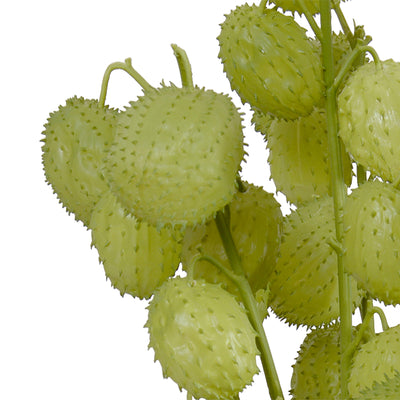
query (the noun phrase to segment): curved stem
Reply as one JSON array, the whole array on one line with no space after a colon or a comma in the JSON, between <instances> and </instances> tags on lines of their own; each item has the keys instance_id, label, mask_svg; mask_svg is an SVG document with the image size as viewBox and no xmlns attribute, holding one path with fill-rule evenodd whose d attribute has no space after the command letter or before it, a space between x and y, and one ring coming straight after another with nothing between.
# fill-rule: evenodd
<instances>
[{"instance_id":1,"label":"curved stem","mask_svg":"<svg viewBox=\"0 0 400 400\"><path fill-rule=\"evenodd\" d=\"M347 38L351 46L351 48L355 48L356 44L356 40L355 37L348 24L346 18L345 18L340 6L340 1L341 0L337 1L333 0L332 3L333 8L336 14L343 31Z\"/></svg>"},{"instance_id":2,"label":"curved stem","mask_svg":"<svg viewBox=\"0 0 400 400\"><path fill-rule=\"evenodd\" d=\"M374 313L378 314L380 318L381 323L383 331L385 331L389 329L389 326L385 315L383 310L381 308L377 307L373 307L373 309Z\"/></svg>"},{"instance_id":3,"label":"curved stem","mask_svg":"<svg viewBox=\"0 0 400 400\"><path fill-rule=\"evenodd\" d=\"M233 240L230 229L223 213L219 211L216 216L215 221L225 250L233 271L237 275L242 278L238 280L238 288L240 292L244 306L247 310L249 319L253 327L256 331L258 335L257 340L257 345L261 355L260 355L270 395L272 400L283 399L283 394L272 356L262 323L258 310L256 301L249 283L244 274L241 260Z\"/></svg>"},{"instance_id":4,"label":"curved stem","mask_svg":"<svg viewBox=\"0 0 400 400\"><path fill-rule=\"evenodd\" d=\"M123 70L136 80L137 83L146 91L154 89L131 65L131 59L127 58L124 62L116 62L109 65L106 70L103 77L99 99L100 105L104 106L110 77L111 73L115 70L119 69Z\"/></svg>"},{"instance_id":5,"label":"curved stem","mask_svg":"<svg viewBox=\"0 0 400 400\"><path fill-rule=\"evenodd\" d=\"M193 84L192 71L190 63L187 55L186 52L175 44L172 44L171 46L174 52L174 54L177 60L180 72L182 84L182 86L188 88L192 88L193 90Z\"/></svg>"},{"instance_id":6,"label":"curved stem","mask_svg":"<svg viewBox=\"0 0 400 400\"><path fill-rule=\"evenodd\" d=\"M322 39L322 33L320 28L317 24L312 14L309 10L304 1L305 0L297 0L297 2L301 9L308 22L314 33L317 39L321 41Z\"/></svg>"},{"instance_id":7,"label":"curved stem","mask_svg":"<svg viewBox=\"0 0 400 400\"><path fill-rule=\"evenodd\" d=\"M259 4L260 9L264 10L266 8L268 0L261 0L260 5Z\"/></svg>"},{"instance_id":8,"label":"curved stem","mask_svg":"<svg viewBox=\"0 0 400 400\"><path fill-rule=\"evenodd\" d=\"M340 144L338 134L337 106L336 91L333 86L334 80L334 65L332 39L332 33L330 0L320 0L321 19L322 39L321 43L324 69L324 78L326 90L326 104L328 139L331 179L334 207L336 239L340 246L343 244L344 227L343 226L343 210L346 194L346 187L344 181ZM340 322L341 371L341 399L344 400L348 399L348 380L350 368L350 359L347 355L346 350L351 343L352 335L352 311L350 279L345 271L342 253L337 253L339 292Z\"/></svg>"},{"instance_id":9,"label":"curved stem","mask_svg":"<svg viewBox=\"0 0 400 400\"><path fill-rule=\"evenodd\" d=\"M377 67L381 68L382 64L377 53L373 47L369 46L357 46L352 52L349 56L346 61L341 68L338 74L334 80L332 87L335 92L335 94L349 71L350 71L355 61L358 60L361 54L369 52L373 57L375 63Z\"/></svg>"}]
</instances>

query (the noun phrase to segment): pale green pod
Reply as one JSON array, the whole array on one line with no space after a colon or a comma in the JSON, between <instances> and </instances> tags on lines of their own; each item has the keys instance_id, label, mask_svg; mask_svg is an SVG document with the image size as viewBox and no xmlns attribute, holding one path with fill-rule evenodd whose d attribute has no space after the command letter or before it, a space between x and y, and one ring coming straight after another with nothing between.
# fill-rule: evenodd
<instances>
[{"instance_id":1,"label":"pale green pod","mask_svg":"<svg viewBox=\"0 0 400 400\"><path fill-rule=\"evenodd\" d=\"M155 294L148 307L149 313L146 325L149 331L150 339L149 347L154 348L155 358L161 364L164 376L173 379L180 387L185 389L197 399L203 398L209 400L231 400L248 385L252 383L254 375L259 372L256 362L258 351L256 345L256 334L249 321L245 311L236 301L234 297L218 285L207 283L202 280L191 280L187 278L176 277L165 282Z\"/></svg>"},{"instance_id":2,"label":"pale green pod","mask_svg":"<svg viewBox=\"0 0 400 400\"><path fill-rule=\"evenodd\" d=\"M106 152L110 147L115 134L117 111L101 105L95 100L74 97L67 100L65 106L60 106L58 110L51 114L45 127L42 151L42 159L47 182L51 184L60 201L69 213L75 214L75 219L82 221L87 227L94 206L104 192L108 190L108 184L104 177L102 169Z\"/></svg>"},{"instance_id":3,"label":"pale green pod","mask_svg":"<svg viewBox=\"0 0 400 400\"><path fill-rule=\"evenodd\" d=\"M270 306L277 316L290 324L310 326L321 326L337 319L340 315L337 270L337 256L335 251L328 242L336 238L333 207L333 198L326 196L303 205L284 219L281 247L276 267L271 275L270 286ZM351 279L351 301L353 310L361 304L362 292L357 289L356 281Z\"/></svg>"},{"instance_id":4,"label":"pale green pod","mask_svg":"<svg viewBox=\"0 0 400 400\"><path fill-rule=\"evenodd\" d=\"M340 357L340 327L338 323L333 325L319 329L314 329L307 334L301 346L293 368L293 372L291 380L291 390L292 400L340 400Z\"/></svg>"},{"instance_id":5,"label":"pale green pod","mask_svg":"<svg viewBox=\"0 0 400 400\"><path fill-rule=\"evenodd\" d=\"M348 387L351 398L358 398L361 394L361 392L373 386L375 382L378 383L394 377L400 369L400 325L398 325L378 334L372 339L360 347L353 357ZM374 400L386 400L384 399L374 398ZM398 398L398 392L396 397L392 399L394 400ZM393 400L389 397L387 400Z\"/></svg>"},{"instance_id":6,"label":"pale green pod","mask_svg":"<svg viewBox=\"0 0 400 400\"><path fill-rule=\"evenodd\" d=\"M181 234L168 228L158 229L143 222L139 223L134 216L128 214L126 210L119 204L116 198L111 192L107 192L99 201L93 211L89 226L92 234L92 245L97 249L107 277L113 286L119 290L122 296L126 293L141 299L148 299L161 284L176 272L180 262L181 240Z\"/></svg>"},{"instance_id":7,"label":"pale green pod","mask_svg":"<svg viewBox=\"0 0 400 400\"><path fill-rule=\"evenodd\" d=\"M157 90L149 91L121 113L114 143L112 145L106 166L106 174L112 190L123 206L131 212L139 219L156 226L186 226L204 222L231 201L236 190L236 177L244 156L242 122L239 112L228 96L198 88L181 88L164 86Z\"/></svg>"},{"instance_id":8,"label":"pale green pod","mask_svg":"<svg viewBox=\"0 0 400 400\"><path fill-rule=\"evenodd\" d=\"M368 291L373 298L382 301L386 304L400 304L400 192L390 184L377 181L370 181L356 188L346 200L344 208L344 227L345 231L344 240L345 251L344 260L347 271L355 277L361 287Z\"/></svg>"},{"instance_id":9,"label":"pale green pod","mask_svg":"<svg viewBox=\"0 0 400 400\"><path fill-rule=\"evenodd\" d=\"M238 93L243 103L249 103L251 107L265 113L270 113L277 117L287 119L294 119L301 115L308 115L321 100L323 92L322 73L322 66L319 55L306 35L306 31L290 16L284 15L273 9L265 9L255 5L251 6L245 4L238 7L229 14L221 25L221 32L218 38L220 46L219 55L232 88Z\"/></svg>"},{"instance_id":10,"label":"pale green pod","mask_svg":"<svg viewBox=\"0 0 400 400\"><path fill-rule=\"evenodd\" d=\"M267 287L270 274L275 267L278 256L283 219L279 204L271 193L268 193L261 188L250 184L245 184L246 188L245 192L238 192L230 204L230 225L232 236L242 261L243 269L254 293ZM206 261L198 261L195 265L191 265L193 258L200 253L211 256L220 261L226 268L231 269L229 262L216 225L214 221L209 221L208 223L187 229L184 235L182 253L182 263L185 270L193 266L194 278L202 278L211 283L222 283L223 287L232 293L238 294L238 290L231 280L213 265Z\"/></svg>"},{"instance_id":11,"label":"pale green pod","mask_svg":"<svg viewBox=\"0 0 400 400\"><path fill-rule=\"evenodd\" d=\"M330 168L326 114L324 110L315 109L310 115L291 121L287 121L275 119L271 122L267 133L267 147L269 151L269 161L271 176L278 190L284 194L289 202L298 205L311 200L317 196L331 195L331 173ZM342 146L342 162L346 186L350 185L352 176L352 167L350 158Z\"/></svg>"},{"instance_id":12,"label":"pale green pod","mask_svg":"<svg viewBox=\"0 0 400 400\"><path fill-rule=\"evenodd\" d=\"M387 376L383 379L378 382L376 382L370 387L361 391L360 394L362 395L353 400L395 400L398 398L400 391L400 371L396 371L392 377Z\"/></svg>"},{"instance_id":13,"label":"pale green pod","mask_svg":"<svg viewBox=\"0 0 400 400\"><path fill-rule=\"evenodd\" d=\"M400 159L398 150L400 146L400 63L391 60L387 60L378 65L372 63L366 64L360 67L350 76L346 85L338 98L339 116L339 133L348 151L356 161L376 175L387 181L396 181L400 176Z\"/></svg>"}]
</instances>

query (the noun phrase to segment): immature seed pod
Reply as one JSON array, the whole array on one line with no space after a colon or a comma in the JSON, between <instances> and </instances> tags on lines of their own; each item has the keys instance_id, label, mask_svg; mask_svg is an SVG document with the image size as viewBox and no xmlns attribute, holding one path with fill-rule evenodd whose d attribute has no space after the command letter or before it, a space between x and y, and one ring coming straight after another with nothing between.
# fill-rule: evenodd
<instances>
[{"instance_id":1,"label":"immature seed pod","mask_svg":"<svg viewBox=\"0 0 400 400\"><path fill-rule=\"evenodd\" d=\"M371 181L365 183L354 190L345 202L343 219L345 232L344 239L345 252L344 257L345 266L363 288L369 292L372 297L385 303L395 305L400 303L400 192L390 184L377 181Z\"/></svg>"},{"instance_id":2,"label":"immature seed pod","mask_svg":"<svg viewBox=\"0 0 400 400\"><path fill-rule=\"evenodd\" d=\"M292 400L320 399L329 400L340 400L340 333L339 324L334 324L327 327L314 329L308 333L300 348L295 364L293 366L293 372L291 380L291 390Z\"/></svg>"},{"instance_id":3,"label":"immature seed pod","mask_svg":"<svg viewBox=\"0 0 400 400\"><path fill-rule=\"evenodd\" d=\"M289 202L298 205L311 200L316 197L331 194L331 174L329 166L329 156L326 114L324 110L316 109L309 115L292 121L274 119L270 123L263 118L257 123L258 127L267 124L267 130L262 133L266 135L269 152L269 162L271 175L277 190L283 193ZM346 184L350 186L352 174L352 168L350 157L342 148L342 162ZM253 119L260 120L259 114L255 113Z\"/></svg>"},{"instance_id":4,"label":"immature seed pod","mask_svg":"<svg viewBox=\"0 0 400 400\"><path fill-rule=\"evenodd\" d=\"M162 366L164 377L170 377L181 387L190 392L196 399L203 398L210 400L230 400L252 382L254 375L259 372L256 362L257 349L255 341L256 335L243 308L237 303L234 297L218 285L207 283L203 281L177 277L166 281L155 294L148 307L149 313L146 325L150 336L150 345L154 350L156 359Z\"/></svg>"},{"instance_id":5,"label":"immature seed pod","mask_svg":"<svg viewBox=\"0 0 400 400\"><path fill-rule=\"evenodd\" d=\"M69 213L74 213L76 219L82 221L87 227L94 206L104 192L108 190L108 185L103 175L102 168L106 152L111 145L115 132L117 111L101 105L97 100L90 100L74 97L67 100L65 106L60 106L58 110L51 114L45 127L42 151L42 159L47 182L51 185L63 205Z\"/></svg>"},{"instance_id":6,"label":"immature seed pod","mask_svg":"<svg viewBox=\"0 0 400 400\"><path fill-rule=\"evenodd\" d=\"M92 244L98 251L100 260L103 264L107 278L109 278L113 286L119 290L122 296L126 293L142 299L151 297L156 288L176 272L180 262L181 234L168 228L158 229L143 222L139 223L134 217L126 212L111 192L106 192L96 205L92 214L89 226L92 233Z\"/></svg>"},{"instance_id":7,"label":"immature seed pod","mask_svg":"<svg viewBox=\"0 0 400 400\"><path fill-rule=\"evenodd\" d=\"M275 199L272 194L265 191L260 187L245 183L246 188L245 192L238 192L230 204L230 226L234 242L241 257L245 274L254 292L267 287L269 276L275 266L279 250L281 232L283 219L279 204ZM182 254L182 263L185 270L190 266L194 268L193 272L195 278L201 278L212 283L222 283L223 287L232 293L239 294L236 286L221 272L214 266L206 261L198 261L195 265L191 266L192 258L201 253L212 256L220 261L227 269L231 268L216 225L214 221L209 221L208 223L187 229L184 236Z\"/></svg>"},{"instance_id":8,"label":"immature seed pod","mask_svg":"<svg viewBox=\"0 0 400 400\"><path fill-rule=\"evenodd\" d=\"M183 227L204 222L231 201L236 190L236 177L244 155L242 125L242 119L237 109L228 96L199 88L163 86L157 90L149 90L120 114L118 128L106 163L106 174L112 190L123 206L138 218L158 227L167 225Z\"/></svg>"},{"instance_id":9,"label":"immature seed pod","mask_svg":"<svg viewBox=\"0 0 400 400\"><path fill-rule=\"evenodd\" d=\"M393 378L400 369L400 325L398 325L376 335L373 339L362 345L353 357L348 387L351 398L356 398L360 397L361 392L373 386L374 382L378 383L383 381L388 378ZM382 400L375 397L374 400Z\"/></svg>"},{"instance_id":10,"label":"immature seed pod","mask_svg":"<svg viewBox=\"0 0 400 400\"><path fill-rule=\"evenodd\" d=\"M366 64L355 70L349 78L345 87L338 98L339 116L339 133L348 151L354 158L358 162L373 173L385 180L393 182L400 177L400 157L398 157L398 150L400 146L400 111L399 107L400 101L400 63L391 60L387 60L378 65L372 63Z\"/></svg>"},{"instance_id":11,"label":"immature seed pod","mask_svg":"<svg viewBox=\"0 0 400 400\"><path fill-rule=\"evenodd\" d=\"M337 256L335 250L327 243L335 237L333 202L331 197L326 196L312 201L299 207L284 219L282 239L277 265L270 278L270 306L277 316L283 319L290 324L312 326L320 326L331 322L339 317L339 299L337 273ZM351 283L352 303L353 310L361 304L362 293L357 288L356 282L353 278Z\"/></svg>"},{"instance_id":12,"label":"immature seed pod","mask_svg":"<svg viewBox=\"0 0 400 400\"><path fill-rule=\"evenodd\" d=\"M322 74L322 65L318 53L307 37L304 29L294 21L293 17L284 15L273 9L266 9L256 5L250 6L246 4L238 7L229 14L221 25L221 32L218 38L220 46L219 55L232 88L238 93L243 103L249 103L253 108L265 113L270 113L280 118L289 119L294 119L301 115L308 115L320 101L323 93Z\"/></svg>"}]
</instances>

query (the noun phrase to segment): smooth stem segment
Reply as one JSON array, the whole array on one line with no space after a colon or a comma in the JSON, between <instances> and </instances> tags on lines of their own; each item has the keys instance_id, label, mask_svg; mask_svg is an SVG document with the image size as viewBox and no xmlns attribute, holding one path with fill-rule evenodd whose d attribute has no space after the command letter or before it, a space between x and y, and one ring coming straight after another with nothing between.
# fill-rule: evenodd
<instances>
[{"instance_id":1,"label":"smooth stem segment","mask_svg":"<svg viewBox=\"0 0 400 400\"><path fill-rule=\"evenodd\" d=\"M301 9L309 24L318 40L322 41L322 33L320 28L317 24L313 16L306 5L304 0L297 0L297 2Z\"/></svg>"},{"instance_id":2,"label":"smooth stem segment","mask_svg":"<svg viewBox=\"0 0 400 400\"><path fill-rule=\"evenodd\" d=\"M131 77L135 79L138 84L146 91L155 89L132 67L131 58L127 58L124 63L122 62L116 62L109 65L106 70L104 74L102 82L100 95L99 100L100 105L104 107L110 76L113 71L118 69L123 70L128 73Z\"/></svg>"},{"instance_id":3,"label":"smooth stem segment","mask_svg":"<svg viewBox=\"0 0 400 400\"><path fill-rule=\"evenodd\" d=\"M346 194L346 187L344 181L340 144L338 134L337 103L336 92L333 86L334 80L334 67L330 0L320 0L322 39L321 45L322 50L325 86L326 90L326 107L329 153L331 176L331 180L334 208L336 239L340 246L343 244L343 237L344 233L343 222L343 211ZM341 373L341 399L346 400L349 398L348 391L348 381L350 369L350 359L346 353L346 349L350 346L352 338L352 308L350 279L345 271L342 253L337 253L339 292L340 322Z\"/></svg>"},{"instance_id":4,"label":"smooth stem segment","mask_svg":"<svg viewBox=\"0 0 400 400\"><path fill-rule=\"evenodd\" d=\"M255 299L249 283L245 276L239 254L233 240L229 225L223 212L219 211L216 216L215 220L223 245L234 274L238 276L237 286L241 295L243 303L248 313L249 320L257 333L257 346L261 354L261 360L270 395L272 400L283 399L283 394L268 342L265 333L257 307L257 303Z\"/></svg>"},{"instance_id":5,"label":"smooth stem segment","mask_svg":"<svg viewBox=\"0 0 400 400\"><path fill-rule=\"evenodd\" d=\"M175 44L172 44L171 46L174 52L174 54L177 60L180 72L182 84L183 87L189 88L193 88L193 84L192 71L190 63L187 55L186 52Z\"/></svg>"},{"instance_id":6,"label":"smooth stem segment","mask_svg":"<svg viewBox=\"0 0 400 400\"><path fill-rule=\"evenodd\" d=\"M337 0L333 0L332 3L333 8L336 14L343 31L347 38L351 46L351 48L355 48L356 44L356 39L351 30L344 16L340 6L340 0L336 1Z\"/></svg>"}]
</instances>

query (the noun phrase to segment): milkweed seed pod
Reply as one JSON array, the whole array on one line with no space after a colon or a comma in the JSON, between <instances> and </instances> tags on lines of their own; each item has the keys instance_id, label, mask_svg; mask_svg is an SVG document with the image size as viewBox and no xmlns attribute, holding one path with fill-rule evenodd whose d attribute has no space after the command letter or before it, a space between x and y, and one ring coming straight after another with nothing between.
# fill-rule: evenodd
<instances>
[{"instance_id":1,"label":"milkweed seed pod","mask_svg":"<svg viewBox=\"0 0 400 400\"><path fill-rule=\"evenodd\" d=\"M298 205L309 201L316 197L331 194L331 175L329 163L328 135L327 131L326 114L324 110L315 109L309 116L299 118L292 121L287 121L276 119L270 122L266 135L269 152L269 162L271 175L277 190L283 193L289 202ZM352 164L342 145L342 162L345 179L345 183L349 186L351 182L352 172Z\"/></svg>"},{"instance_id":2,"label":"milkweed seed pod","mask_svg":"<svg viewBox=\"0 0 400 400\"><path fill-rule=\"evenodd\" d=\"M400 146L400 126L398 122L400 118L400 64L391 60L382 61L381 66L372 63L366 64L358 68L349 78L345 87L338 98L339 116L339 133L348 151L356 161L376 175L387 181L395 181L400 175L400 158L397 153Z\"/></svg>"},{"instance_id":3,"label":"milkweed seed pod","mask_svg":"<svg viewBox=\"0 0 400 400\"><path fill-rule=\"evenodd\" d=\"M333 400L340 400L340 333L339 324L335 324L327 327L314 329L307 334L301 346L293 368L293 372L291 380L291 390L292 400L310 400L314 399Z\"/></svg>"},{"instance_id":4,"label":"milkweed seed pod","mask_svg":"<svg viewBox=\"0 0 400 400\"><path fill-rule=\"evenodd\" d=\"M307 37L304 29L294 21L293 17L284 15L273 9L266 9L259 6L246 4L238 7L229 14L221 25L221 32L218 38L220 46L219 55L232 88L238 93L243 103L249 103L253 108L265 113L270 113L277 117L287 119L294 119L301 115L308 115L320 101L323 93L322 72L322 66L319 55Z\"/></svg>"},{"instance_id":5,"label":"milkweed seed pod","mask_svg":"<svg viewBox=\"0 0 400 400\"><path fill-rule=\"evenodd\" d=\"M372 297L387 304L400 304L400 192L389 184L377 181L370 181L356 188L346 200L344 208L344 227L345 231L344 240L345 251L344 260L348 272L352 274L363 288L369 292Z\"/></svg>"},{"instance_id":6,"label":"milkweed seed pod","mask_svg":"<svg viewBox=\"0 0 400 400\"><path fill-rule=\"evenodd\" d=\"M393 377L389 378L388 376L378 382L376 382L370 387L366 389L360 391L362 400L388 400L392 399L395 400L400 392L400 372L396 371Z\"/></svg>"},{"instance_id":7,"label":"milkweed seed pod","mask_svg":"<svg viewBox=\"0 0 400 400\"><path fill-rule=\"evenodd\" d=\"M312 326L321 326L339 318L339 299L337 273L337 258L335 250L328 244L328 240L335 237L333 202L331 197L326 196L312 201L298 208L284 219L281 245L277 265L270 278L270 306L276 315L290 324ZM357 288L356 281L352 280L351 285L353 310L361 304L362 293Z\"/></svg>"},{"instance_id":8,"label":"milkweed seed pod","mask_svg":"<svg viewBox=\"0 0 400 400\"><path fill-rule=\"evenodd\" d=\"M269 3L271 3L281 8L285 11L298 12L299 14L303 14L304 10L299 5L297 0L269 0ZM305 0L305 5L310 13L315 14L320 13L320 0ZM340 0L343 1L347 1L345 0Z\"/></svg>"},{"instance_id":9,"label":"milkweed seed pod","mask_svg":"<svg viewBox=\"0 0 400 400\"><path fill-rule=\"evenodd\" d=\"M400 324L376 335L373 339L362 345L353 358L348 387L351 398L358 398L361 392L373 386L374 382L378 383L383 381L387 378L392 378L396 376L396 372L400 371ZM389 396L387 399L391 399Z\"/></svg>"},{"instance_id":10,"label":"milkweed seed pod","mask_svg":"<svg viewBox=\"0 0 400 400\"><path fill-rule=\"evenodd\" d=\"M75 97L67 99L65 106L60 106L58 110L51 114L45 127L42 151L42 160L47 181L52 187L62 204L69 213L75 214L75 219L82 221L87 227L94 206L104 192L108 190L108 185L102 173L102 167L104 163L105 152L110 148L115 132L117 111L100 105L98 101Z\"/></svg>"},{"instance_id":11,"label":"milkweed seed pod","mask_svg":"<svg viewBox=\"0 0 400 400\"><path fill-rule=\"evenodd\" d=\"M250 184L246 184L246 191L238 192L230 204L230 227L234 241L242 260L244 271L254 293L267 287L269 275L275 267L279 249L282 224L283 219L279 204L272 195L261 188ZM209 221L208 223L187 229L184 236L182 254L182 263L185 270L190 266L193 259L201 250L202 254L209 255L217 259L227 268L231 268L216 225L214 221ZM222 283L223 287L232 293L238 293L235 285L221 272L214 266L206 261L199 261L193 266L194 278L202 278L211 283Z\"/></svg>"},{"instance_id":12,"label":"milkweed seed pod","mask_svg":"<svg viewBox=\"0 0 400 400\"><path fill-rule=\"evenodd\" d=\"M237 109L228 96L198 88L178 88L174 86L163 86L159 89L148 91L121 113L115 139L112 145L106 166L107 177L110 181L111 189L124 207L135 215L138 219L159 227L167 225L183 227L204 222L231 201L236 190L236 178L244 154L243 143L242 120Z\"/></svg>"},{"instance_id":13,"label":"milkweed seed pod","mask_svg":"<svg viewBox=\"0 0 400 400\"><path fill-rule=\"evenodd\" d=\"M103 264L107 278L109 278L113 286L119 290L122 296L126 293L141 299L148 299L161 284L176 272L180 262L181 234L168 228L158 229L143 222L139 223L134 217L126 212L111 192L107 192L99 201L93 211L89 227L92 233L92 244L98 251L100 260Z\"/></svg>"},{"instance_id":14,"label":"milkweed seed pod","mask_svg":"<svg viewBox=\"0 0 400 400\"><path fill-rule=\"evenodd\" d=\"M254 375L259 372L256 362L257 349L255 341L256 334L249 322L245 311L236 301L234 297L218 285L207 283L203 281L177 277L166 281L155 294L148 308L149 313L146 325L150 336L150 347L154 349L155 357L161 364L164 376L173 379L180 387L185 389L197 399L202 398L213 400L230 400L252 382Z\"/></svg>"}]
</instances>

